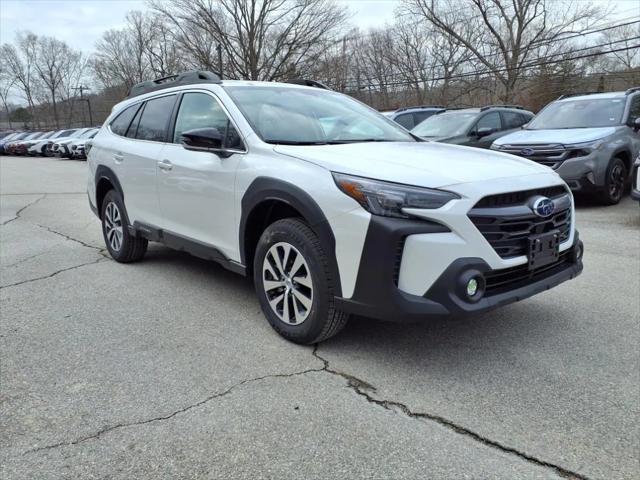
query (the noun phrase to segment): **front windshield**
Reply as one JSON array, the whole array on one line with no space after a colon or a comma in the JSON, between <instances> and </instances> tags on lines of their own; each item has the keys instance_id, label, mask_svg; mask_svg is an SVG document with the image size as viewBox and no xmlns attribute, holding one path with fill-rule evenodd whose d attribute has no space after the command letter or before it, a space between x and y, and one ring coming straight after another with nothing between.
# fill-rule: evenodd
<instances>
[{"instance_id":1,"label":"front windshield","mask_svg":"<svg viewBox=\"0 0 640 480\"><path fill-rule=\"evenodd\" d=\"M276 144L307 145L336 144L358 142L390 141L411 142L417 141L400 127L373 110L345 95L319 89L308 89L292 87L263 87L227 86L225 89L257 133L265 142Z\"/></svg>"},{"instance_id":2,"label":"front windshield","mask_svg":"<svg viewBox=\"0 0 640 480\"><path fill-rule=\"evenodd\" d=\"M69 130L64 130L62 131L58 134L53 137L54 138L62 138L66 137L71 136L77 132L77 129L71 129Z\"/></svg>"},{"instance_id":3,"label":"front windshield","mask_svg":"<svg viewBox=\"0 0 640 480\"><path fill-rule=\"evenodd\" d=\"M435 137L446 137L460 135L464 134L478 115L474 112L452 112L433 115L416 126L412 131L413 134L426 138Z\"/></svg>"},{"instance_id":4,"label":"front windshield","mask_svg":"<svg viewBox=\"0 0 640 480\"><path fill-rule=\"evenodd\" d=\"M591 99L555 102L544 108L527 126L527 130L585 128L589 128L613 126L621 124L625 103L621 98Z\"/></svg>"},{"instance_id":5,"label":"front windshield","mask_svg":"<svg viewBox=\"0 0 640 480\"><path fill-rule=\"evenodd\" d=\"M78 136L78 138L84 139L87 138L92 138L95 134L97 131L97 129L90 129Z\"/></svg>"},{"instance_id":6,"label":"front windshield","mask_svg":"<svg viewBox=\"0 0 640 480\"><path fill-rule=\"evenodd\" d=\"M32 133L32 134L24 138L24 140L33 140L39 138L42 134L42 132L35 132L37 133Z\"/></svg>"}]
</instances>

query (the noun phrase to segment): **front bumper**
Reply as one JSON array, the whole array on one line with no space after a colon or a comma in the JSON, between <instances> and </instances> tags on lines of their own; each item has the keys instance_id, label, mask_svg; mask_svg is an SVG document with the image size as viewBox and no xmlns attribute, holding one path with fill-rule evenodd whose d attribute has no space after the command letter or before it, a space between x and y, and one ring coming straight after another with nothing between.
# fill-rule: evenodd
<instances>
[{"instance_id":1,"label":"front bumper","mask_svg":"<svg viewBox=\"0 0 640 480\"><path fill-rule=\"evenodd\" d=\"M363 292L357 290L351 299L336 298L336 308L349 313L383 320L399 322L419 322L435 317L465 316L485 312L495 308L519 301L550 289L566 281L576 277L583 271L582 256L584 247L575 231L574 243L570 249L564 252L559 262L524 276L516 274L518 267L499 270L492 270L482 258L460 258L449 265L434 284L423 296L413 295L402 291L396 286L384 280L384 271L369 279L367 291ZM486 280L486 291L483 297L475 301L469 300L464 293L464 286L459 279L468 278L467 272L483 275ZM511 275L515 280L510 284L501 281Z\"/></svg>"},{"instance_id":2,"label":"front bumper","mask_svg":"<svg viewBox=\"0 0 640 480\"><path fill-rule=\"evenodd\" d=\"M633 168L632 173L632 182L631 197L635 200L640 201L640 162L636 161Z\"/></svg>"}]
</instances>

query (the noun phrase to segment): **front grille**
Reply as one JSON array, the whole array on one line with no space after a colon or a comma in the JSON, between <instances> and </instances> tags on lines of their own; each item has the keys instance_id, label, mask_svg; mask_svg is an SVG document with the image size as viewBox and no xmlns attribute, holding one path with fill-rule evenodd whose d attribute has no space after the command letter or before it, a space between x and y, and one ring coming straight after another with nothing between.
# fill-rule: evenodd
<instances>
[{"instance_id":1,"label":"front grille","mask_svg":"<svg viewBox=\"0 0 640 480\"><path fill-rule=\"evenodd\" d=\"M468 214L470 219L501 258L511 258L528 254L529 236L542 234L558 230L561 244L569 239L571 231L572 217L570 194L561 186L562 194L559 190L551 191L557 187L551 187L546 189L532 190L489 196L480 200ZM545 218L535 215L530 207L531 199L539 195L548 196L544 193L553 193L549 197L554 201L557 211L552 215Z\"/></svg>"},{"instance_id":2,"label":"front grille","mask_svg":"<svg viewBox=\"0 0 640 480\"><path fill-rule=\"evenodd\" d=\"M500 147L501 152L507 153L519 156L552 168L558 168L567 158L570 152L561 144L512 145L507 144Z\"/></svg>"},{"instance_id":3,"label":"front grille","mask_svg":"<svg viewBox=\"0 0 640 480\"><path fill-rule=\"evenodd\" d=\"M485 296L489 297L495 295L522 287L550 276L562 270L573 262L572 249L561 252L558 260L553 263L530 271L527 264L519 265L515 267L489 272L485 276L486 285Z\"/></svg>"},{"instance_id":4,"label":"front grille","mask_svg":"<svg viewBox=\"0 0 640 480\"><path fill-rule=\"evenodd\" d=\"M567 193L566 188L561 185L539 189L513 192L491 195L483 198L476 204L474 208L488 208L508 206L524 204L530 197L538 195L545 196L552 199L559 197Z\"/></svg>"}]
</instances>

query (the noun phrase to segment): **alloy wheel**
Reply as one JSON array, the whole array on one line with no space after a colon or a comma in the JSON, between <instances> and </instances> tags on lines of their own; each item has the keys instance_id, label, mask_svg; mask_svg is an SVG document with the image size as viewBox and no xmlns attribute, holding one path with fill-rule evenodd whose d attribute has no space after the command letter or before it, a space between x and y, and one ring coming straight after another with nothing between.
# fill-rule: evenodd
<instances>
[{"instance_id":1,"label":"alloy wheel","mask_svg":"<svg viewBox=\"0 0 640 480\"><path fill-rule=\"evenodd\" d=\"M618 163L612 169L610 173L609 189L610 197L615 200L619 199L621 197L624 187L624 167Z\"/></svg>"},{"instance_id":2,"label":"alloy wheel","mask_svg":"<svg viewBox=\"0 0 640 480\"><path fill-rule=\"evenodd\" d=\"M292 245L285 242L279 242L270 247L263 261L262 281L265 294L272 310L280 320L289 325L298 325L304 322L309 315L313 302L313 285L308 264L301 252Z\"/></svg>"},{"instance_id":3,"label":"alloy wheel","mask_svg":"<svg viewBox=\"0 0 640 480\"><path fill-rule=\"evenodd\" d=\"M122 217L119 208L113 201L106 205L104 217L105 236L112 250L119 251L122 245L123 237L123 232Z\"/></svg>"}]
</instances>

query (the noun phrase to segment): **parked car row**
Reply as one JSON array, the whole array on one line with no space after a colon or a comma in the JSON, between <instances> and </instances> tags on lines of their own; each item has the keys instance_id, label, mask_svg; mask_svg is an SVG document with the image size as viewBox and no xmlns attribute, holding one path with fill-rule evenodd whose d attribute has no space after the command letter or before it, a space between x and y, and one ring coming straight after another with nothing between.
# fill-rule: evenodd
<instances>
[{"instance_id":1,"label":"parked car row","mask_svg":"<svg viewBox=\"0 0 640 480\"><path fill-rule=\"evenodd\" d=\"M86 159L86 142L98 133L100 127L90 127L88 128L64 129L60 130L41 132L14 132L0 138L0 154L20 156L55 156L63 158L67 158Z\"/></svg>"},{"instance_id":2,"label":"parked car row","mask_svg":"<svg viewBox=\"0 0 640 480\"><path fill-rule=\"evenodd\" d=\"M412 107L384 114L410 130L415 135L425 140L491 149L528 159L555 170L573 191L597 197L604 204L611 205L619 202L628 184L633 178L634 159L640 154L640 86L622 92L592 93L563 96L546 106L536 115L518 106L494 105L477 108L448 108L437 106Z\"/></svg>"}]
</instances>

